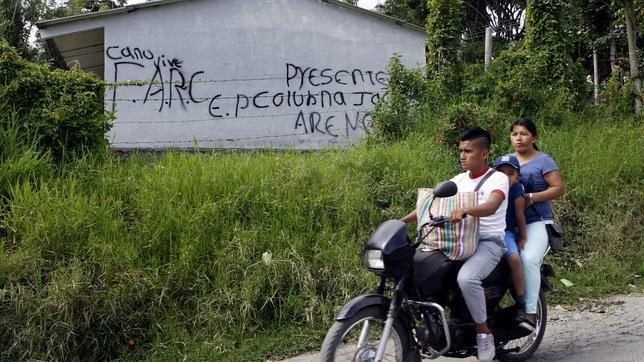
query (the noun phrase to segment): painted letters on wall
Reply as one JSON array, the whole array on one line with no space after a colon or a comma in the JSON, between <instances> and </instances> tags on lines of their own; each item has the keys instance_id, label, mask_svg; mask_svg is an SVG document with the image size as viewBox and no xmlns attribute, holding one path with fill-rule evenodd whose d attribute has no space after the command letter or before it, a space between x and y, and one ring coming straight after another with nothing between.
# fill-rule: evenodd
<instances>
[{"instance_id":1,"label":"painted letters on wall","mask_svg":"<svg viewBox=\"0 0 644 362\"><path fill-rule=\"evenodd\" d=\"M151 148L164 147L225 147L231 145L254 143L262 147L296 147L300 144L312 143L314 149L316 145L345 144L369 132L371 117L369 113L378 101L387 82L386 72L379 70L355 67L333 68L321 65L297 64L285 61L281 69L276 69L273 76L258 76L250 74L228 79L212 77L208 70L191 66L190 60L177 55L169 55L147 48L124 44L106 46L106 63L113 68L113 84L106 98L109 109L128 115L149 115L138 120L120 115L112 135L112 146L125 148L132 143ZM127 129L134 126L138 129L147 128L151 137L145 140L127 140ZM193 129L198 123L201 132L183 134L185 138L181 139L182 128ZM239 132L241 123L251 123L256 126L244 133ZM164 134L176 136L162 138ZM169 132L158 132L164 128Z\"/></svg>"}]
</instances>

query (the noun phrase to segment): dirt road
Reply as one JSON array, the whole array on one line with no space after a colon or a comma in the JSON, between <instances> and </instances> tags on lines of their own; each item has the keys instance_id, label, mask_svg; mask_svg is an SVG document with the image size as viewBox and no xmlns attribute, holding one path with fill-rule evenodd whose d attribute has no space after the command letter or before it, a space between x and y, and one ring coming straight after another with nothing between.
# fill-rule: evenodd
<instances>
[{"instance_id":1,"label":"dirt road","mask_svg":"<svg viewBox=\"0 0 644 362\"><path fill-rule=\"evenodd\" d=\"M639 294L613 297L597 301L587 301L575 306L550 305L548 323L545 336L539 349L530 361L567 361L592 362L609 361L632 362L644 361L644 295ZM318 354L310 354L287 360L282 362L309 362L318 361ZM447 358L440 358L435 361L476 361L475 357L462 360Z\"/></svg>"}]
</instances>

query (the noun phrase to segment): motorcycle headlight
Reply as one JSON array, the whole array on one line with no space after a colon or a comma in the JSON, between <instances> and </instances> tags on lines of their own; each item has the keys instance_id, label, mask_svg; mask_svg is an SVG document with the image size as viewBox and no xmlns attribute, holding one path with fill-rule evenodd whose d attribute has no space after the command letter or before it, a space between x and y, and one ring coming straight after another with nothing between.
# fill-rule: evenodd
<instances>
[{"instance_id":1,"label":"motorcycle headlight","mask_svg":"<svg viewBox=\"0 0 644 362\"><path fill-rule=\"evenodd\" d=\"M382 270L384 267L383 255L381 250L366 250L364 254L364 264L367 268L372 269L378 269Z\"/></svg>"}]
</instances>

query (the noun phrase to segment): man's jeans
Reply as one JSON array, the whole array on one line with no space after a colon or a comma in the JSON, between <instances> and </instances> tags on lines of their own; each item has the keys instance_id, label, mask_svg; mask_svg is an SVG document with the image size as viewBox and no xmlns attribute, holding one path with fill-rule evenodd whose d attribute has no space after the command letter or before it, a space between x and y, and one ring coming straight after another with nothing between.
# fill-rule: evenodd
<instances>
[{"instance_id":1,"label":"man's jeans","mask_svg":"<svg viewBox=\"0 0 644 362\"><path fill-rule=\"evenodd\" d=\"M472 317L476 324L481 324L485 323L487 319L485 294L482 286L482 282L494 269L501 259L504 251L503 242L503 235L481 235L476 251L464 263L458 274L457 280L463 296Z\"/></svg>"}]
</instances>

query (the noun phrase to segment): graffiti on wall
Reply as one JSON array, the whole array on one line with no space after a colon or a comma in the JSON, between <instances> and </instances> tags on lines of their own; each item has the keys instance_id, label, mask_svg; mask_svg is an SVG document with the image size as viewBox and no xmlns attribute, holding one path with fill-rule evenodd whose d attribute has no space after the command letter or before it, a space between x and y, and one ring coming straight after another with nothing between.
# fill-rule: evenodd
<instances>
[{"instance_id":1,"label":"graffiti on wall","mask_svg":"<svg viewBox=\"0 0 644 362\"><path fill-rule=\"evenodd\" d=\"M188 69L186 59L155 53L152 49L115 45L106 47L106 57L112 63L114 85L110 100L114 111L118 102L128 102L146 105L152 104L156 113L164 113L178 108L191 114L202 114L205 119L242 119L252 117L285 116L292 120L290 128L293 135L304 134L316 134L336 138L342 136L350 137L353 132L369 132L371 117L369 112L378 101L387 81L385 72L359 68L343 69L311 66L286 62L281 70L275 72L279 75L271 78L209 79L206 69ZM137 89L140 94L132 97L132 91L125 92L133 98L120 98L117 93L121 82L129 80L122 73L138 75L138 80L142 80ZM229 84L242 81L245 85L241 90ZM266 80L272 81L268 87Z\"/></svg>"}]
</instances>

